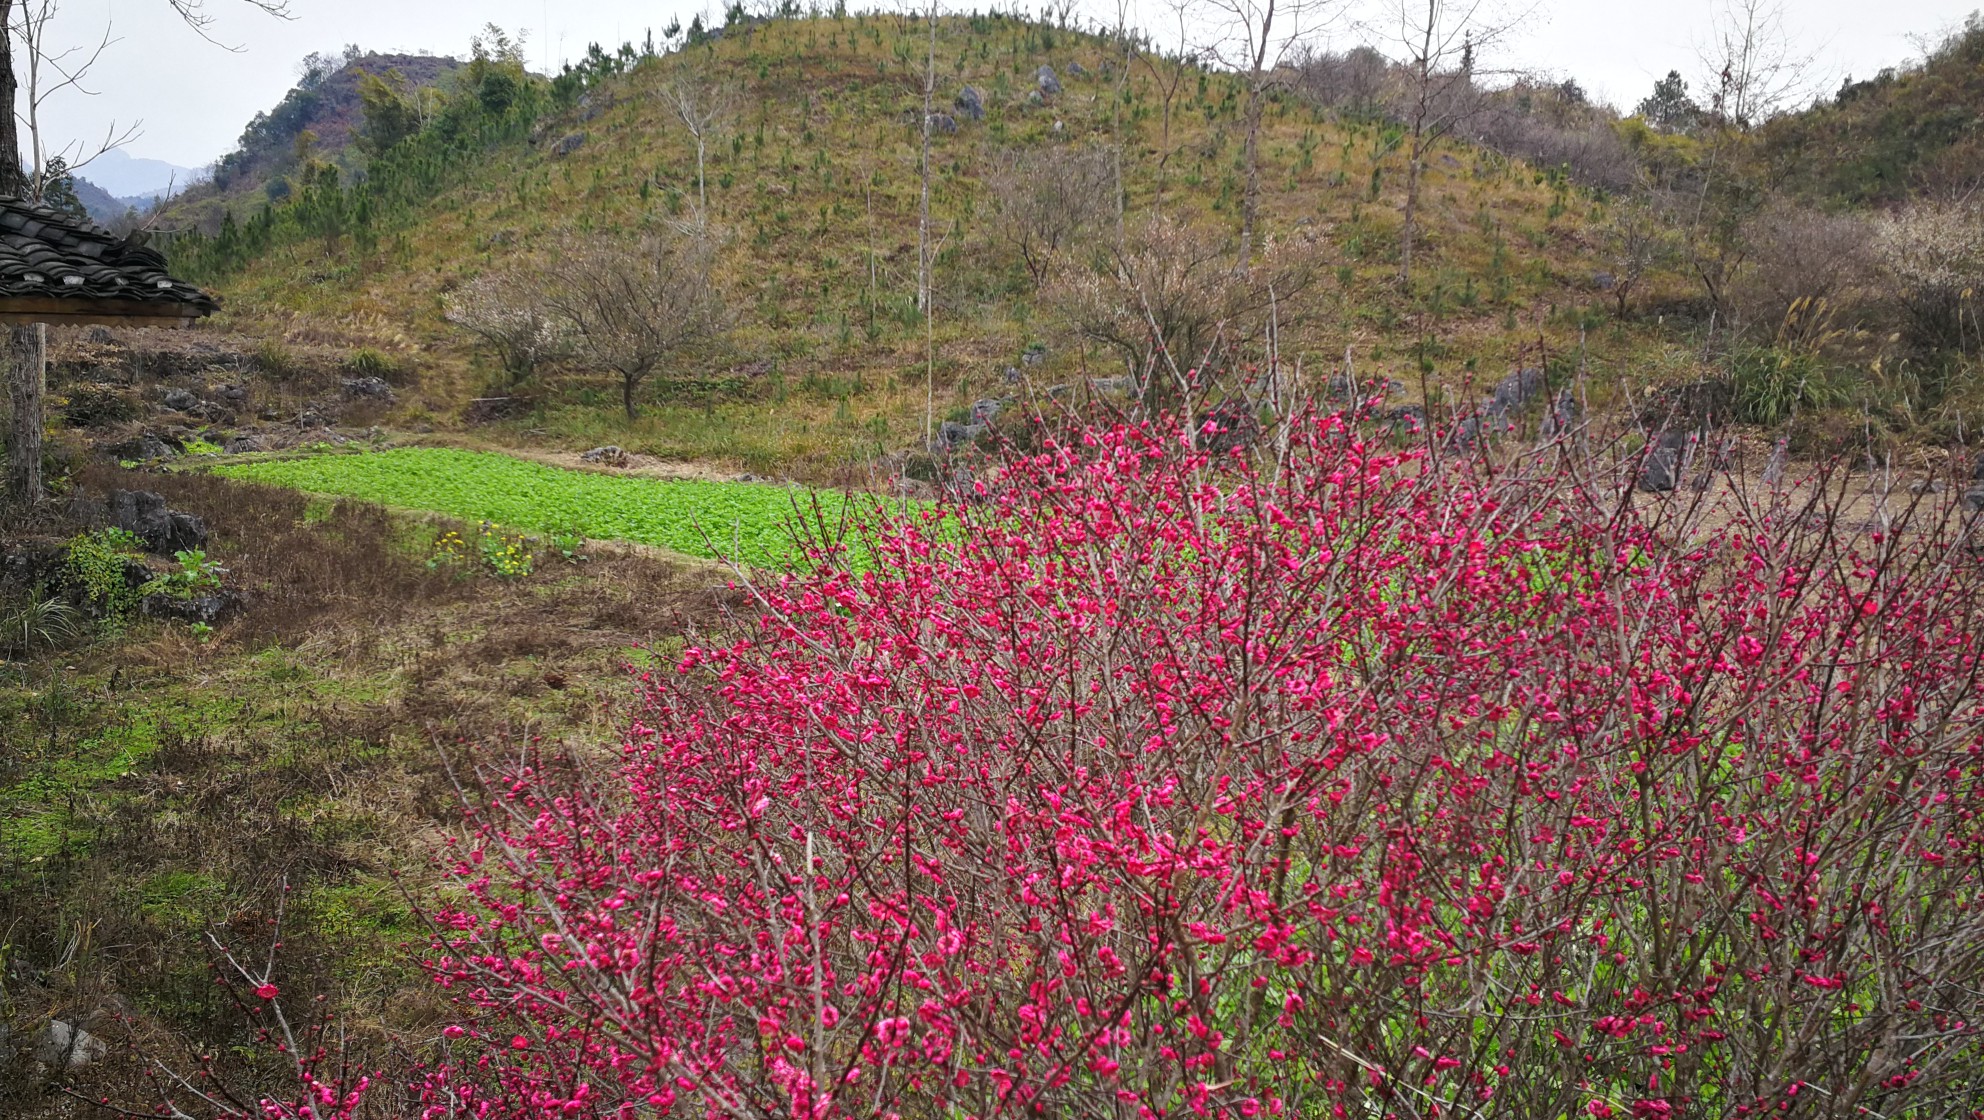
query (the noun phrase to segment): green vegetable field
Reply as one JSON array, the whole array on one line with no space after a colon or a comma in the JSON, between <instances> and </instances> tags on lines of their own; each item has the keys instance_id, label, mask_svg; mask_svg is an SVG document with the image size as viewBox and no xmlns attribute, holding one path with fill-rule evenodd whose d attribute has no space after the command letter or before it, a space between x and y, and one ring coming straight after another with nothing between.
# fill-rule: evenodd
<instances>
[{"instance_id":1,"label":"green vegetable field","mask_svg":"<svg viewBox=\"0 0 1984 1120\"><path fill-rule=\"evenodd\" d=\"M338 454L220 466L215 473L322 494L357 498L405 509L422 510L534 532L574 532L590 538L631 541L707 558L730 558L755 567L786 567L796 558L790 529L798 507L810 511L816 496L825 515L836 518L849 500L841 494L800 490L764 484L664 480L600 474L536 464L500 454L441 448L409 448L359 454Z\"/></svg>"}]
</instances>

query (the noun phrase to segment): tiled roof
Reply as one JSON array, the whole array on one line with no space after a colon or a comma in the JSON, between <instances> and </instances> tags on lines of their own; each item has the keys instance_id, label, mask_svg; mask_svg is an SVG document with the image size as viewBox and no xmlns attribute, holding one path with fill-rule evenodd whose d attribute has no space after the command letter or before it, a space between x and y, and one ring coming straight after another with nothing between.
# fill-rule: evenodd
<instances>
[{"instance_id":1,"label":"tiled roof","mask_svg":"<svg viewBox=\"0 0 1984 1120\"><path fill-rule=\"evenodd\" d=\"M47 208L13 198L0 198L0 300L69 300L131 302L158 305L159 314L176 308L203 315L217 310L217 301L197 288L167 275L165 257L136 239L119 238L95 226L76 221Z\"/></svg>"}]
</instances>

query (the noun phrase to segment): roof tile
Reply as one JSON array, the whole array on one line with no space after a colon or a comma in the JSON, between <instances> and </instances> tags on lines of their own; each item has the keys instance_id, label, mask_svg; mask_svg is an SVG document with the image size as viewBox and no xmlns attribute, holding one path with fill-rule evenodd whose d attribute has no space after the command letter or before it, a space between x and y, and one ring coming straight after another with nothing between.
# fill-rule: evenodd
<instances>
[{"instance_id":1,"label":"roof tile","mask_svg":"<svg viewBox=\"0 0 1984 1120\"><path fill-rule=\"evenodd\" d=\"M20 200L0 197L0 298L103 299L185 305L204 315L218 309L217 301L197 288L169 276L163 255L93 226L75 222L57 212Z\"/></svg>"}]
</instances>

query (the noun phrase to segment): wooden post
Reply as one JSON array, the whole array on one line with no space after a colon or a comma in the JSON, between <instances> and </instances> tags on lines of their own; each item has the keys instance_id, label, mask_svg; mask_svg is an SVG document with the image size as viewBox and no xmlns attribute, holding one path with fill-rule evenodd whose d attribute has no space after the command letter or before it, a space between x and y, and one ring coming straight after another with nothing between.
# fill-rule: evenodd
<instances>
[{"instance_id":1,"label":"wooden post","mask_svg":"<svg viewBox=\"0 0 1984 1120\"><path fill-rule=\"evenodd\" d=\"M18 508L26 509L40 502L45 494L42 473L46 327L39 323L16 325L9 330L8 363L8 390L11 408L9 440L8 497Z\"/></svg>"}]
</instances>

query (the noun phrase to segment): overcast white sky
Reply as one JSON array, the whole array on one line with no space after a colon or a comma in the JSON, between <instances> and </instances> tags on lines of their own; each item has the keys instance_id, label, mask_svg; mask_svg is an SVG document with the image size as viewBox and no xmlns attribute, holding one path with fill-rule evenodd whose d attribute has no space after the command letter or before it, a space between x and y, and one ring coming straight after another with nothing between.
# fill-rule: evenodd
<instances>
[{"instance_id":1,"label":"overcast white sky","mask_svg":"<svg viewBox=\"0 0 1984 1120\"><path fill-rule=\"evenodd\" d=\"M529 29L528 55L535 68L581 54L592 40L612 45L712 8L701 0L291 0L295 19L275 21L237 0L207 0L218 39L241 48L236 54L204 41L177 21L164 0L66 0L61 20L75 39L101 34L107 20L121 40L108 49L96 73L94 98L68 94L45 114L55 135L100 136L110 122L142 121L142 134L127 146L131 155L201 166L230 149L250 117L275 103L295 79L297 60L312 50L334 51L351 42L368 49L464 54L469 36L486 21ZM1541 0L1522 32L1501 49L1502 61L1574 77L1596 96L1629 107L1668 69L1679 68L1695 83L1697 48L1709 35L1716 0ZM1831 90L1846 73L1860 77L1918 54L1915 39L1958 24L1973 3L1923 0L1783 0L1788 21L1815 59L1813 85ZM1334 39L1348 46L1358 35L1342 29ZM1091 0L1106 7L1113 23L1113 0ZM963 9L968 0L954 0L947 8Z\"/></svg>"}]
</instances>

